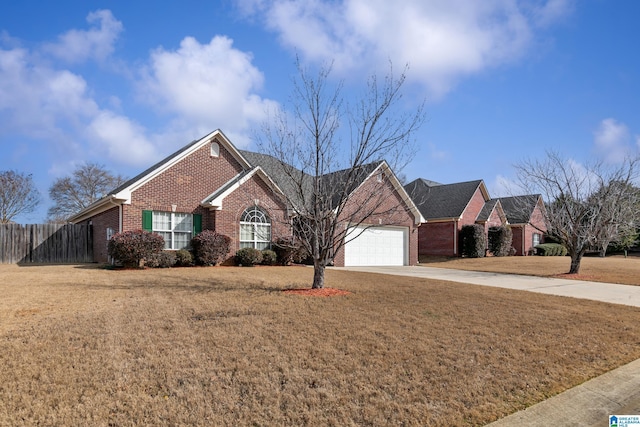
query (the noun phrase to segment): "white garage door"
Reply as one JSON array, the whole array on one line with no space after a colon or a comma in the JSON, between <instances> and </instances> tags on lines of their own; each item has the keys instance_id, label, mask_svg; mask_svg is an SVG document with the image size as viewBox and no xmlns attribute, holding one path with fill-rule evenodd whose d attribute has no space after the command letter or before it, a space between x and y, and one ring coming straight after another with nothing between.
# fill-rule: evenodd
<instances>
[{"instance_id":1,"label":"white garage door","mask_svg":"<svg viewBox=\"0 0 640 427\"><path fill-rule=\"evenodd\" d=\"M399 266L406 265L408 257L407 242L407 237L408 229L397 227L371 227L364 230L361 226L350 229L347 239L351 238L356 235L359 235L345 245L345 266Z\"/></svg>"}]
</instances>

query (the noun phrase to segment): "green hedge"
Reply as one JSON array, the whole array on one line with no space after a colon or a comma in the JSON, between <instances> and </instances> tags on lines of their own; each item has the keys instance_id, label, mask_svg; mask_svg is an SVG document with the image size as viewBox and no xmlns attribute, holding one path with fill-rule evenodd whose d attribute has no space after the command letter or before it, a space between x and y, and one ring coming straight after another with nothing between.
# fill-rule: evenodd
<instances>
[{"instance_id":1,"label":"green hedge","mask_svg":"<svg viewBox=\"0 0 640 427\"><path fill-rule=\"evenodd\" d=\"M462 227L459 235L461 252L462 256L473 258L485 257L486 240L483 226L476 224L472 225L466 225Z\"/></svg>"},{"instance_id":2,"label":"green hedge","mask_svg":"<svg viewBox=\"0 0 640 427\"><path fill-rule=\"evenodd\" d=\"M567 256L567 249L563 245L556 243L546 243L535 246L535 251L536 255L543 256Z\"/></svg>"},{"instance_id":3,"label":"green hedge","mask_svg":"<svg viewBox=\"0 0 640 427\"><path fill-rule=\"evenodd\" d=\"M511 255L512 245L512 231L510 227L502 226L489 227L488 234L488 246L489 250L494 256L499 257L507 256Z\"/></svg>"}]
</instances>

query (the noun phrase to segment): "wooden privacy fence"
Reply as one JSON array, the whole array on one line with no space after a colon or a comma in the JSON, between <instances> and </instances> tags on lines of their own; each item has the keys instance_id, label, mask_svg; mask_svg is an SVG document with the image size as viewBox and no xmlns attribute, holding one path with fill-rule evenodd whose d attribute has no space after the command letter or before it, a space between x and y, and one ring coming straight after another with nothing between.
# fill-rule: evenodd
<instances>
[{"instance_id":1,"label":"wooden privacy fence","mask_svg":"<svg viewBox=\"0 0 640 427\"><path fill-rule=\"evenodd\" d=\"M58 224L31 224L27 225L11 224L0 224L0 264L7 264L16 263L20 264L39 263L76 263L93 262L92 230L90 225Z\"/></svg>"}]
</instances>

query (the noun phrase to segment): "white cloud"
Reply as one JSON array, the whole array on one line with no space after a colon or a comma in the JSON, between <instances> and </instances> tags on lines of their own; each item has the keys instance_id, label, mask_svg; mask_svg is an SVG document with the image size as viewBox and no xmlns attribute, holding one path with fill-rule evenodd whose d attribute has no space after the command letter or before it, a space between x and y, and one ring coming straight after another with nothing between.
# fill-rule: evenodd
<instances>
[{"instance_id":1,"label":"white cloud","mask_svg":"<svg viewBox=\"0 0 640 427\"><path fill-rule=\"evenodd\" d=\"M233 48L231 39L221 36L216 36L207 44L201 44L191 36L183 39L178 50L170 51L160 48L151 54L150 63L140 84L146 100L160 110L176 115L176 123L185 128L194 129L203 134L217 128L223 128L229 136L236 135L239 139L234 139L234 143L241 145L246 144L246 133L252 125L262 122L266 116L266 110L277 106L276 102L262 98L256 94L262 87L264 76L253 64L251 55Z\"/></svg>"},{"instance_id":2,"label":"white cloud","mask_svg":"<svg viewBox=\"0 0 640 427\"><path fill-rule=\"evenodd\" d=\"M509 197L523 193L521 187L512 179L499 174L494 178L493 182L488 184L490 194L492 198L505 197Z\"/></svg>"},{"instance_id":3,"label":"white cloud","mask_svg":"<svg viewBox=\"0 0 640 427\"><path fill-rule=\"evenodd\" d=\"M42 53L56 53L56 49L68 49L70 55L64 59L78 60L92 56L97 58L110 54L113 28L121 29L121 24L113 19L110 11L99 11L89 15L88 21L101 23L101 29L84 32L73 30L63 34L58 45L44 44L42 50L32 51L18 47L7 49L0 48L0 133L20 135L39 141L50 147L56 158L49 159L53 167L62 161L66 163L89 157L107 156L124 164L146 164L156 156L155 151L146 137L144 129L129 119L100 106L83 76L43 59ZM110 98L111 104L116 103Z\"/></svg>"},{"instance_id":4,"label":"white cloud","mask_svg":"<svg viewBox=\"0 0 640 427\"><path fill-rule=\"evenodd\" d=\"M88 59L95 59L101 62L108 57L114 50L114 45L117 38L123 29L122 23L114 18L110 10L98 10L87 15L87 22L93 26L88 30L82 30L72 29L59 36L57 43L47 43L42 50L54 56L70 63L77 63L82 62Z\"/></svg>"},{"instance_id":5,"label":"white cloud","mask_svg":"<svg viewBox=\"0 0 640 427\"><path fill-rule=\"evenodd\" d=\"M631 139L631 135L626 125L612 118L608 118L601 121L598 127L594 133L594 143L596 152L608 163L621 163L632 152Z\"/></svg>"},{"instance_id":6,"label":"white cloud","mask_svg":"<svg viewBox=\"0 0 640 427\"><path fill-rule=\"evenodd\" d=\"M158 154L156 149L152 143L146 138L144 128L125 117L109 111L102 111L95 116L87 128L87 133L93 146L100 152L104 153L110 158L125 164L148 164L158 159Z\"/></svg>"},{"instance_id":7,"label":"white cloud","mask_svg":"<svg viewBox=\"0 0 640 427\"><path fill-rule=\"evenodd\" d=\"M59 133L61 128L76 125L81 118L95 114L98 108L95 102L88 96L86 82L82 77L67 70L57 70L35 62L29 52L23 49L16 48L11 50L0 50L0 122L5 130L10 130L37 137L50 137Z\"/></svg>"},{"instance_id":8,"label":"white cloud","mask_svg":"<svg viewBox=\"0 0 640 427\"><path fill-rule=\"evenodd\" d=\"M409 0L398 3L385 0L345 0L328 2L319 0L238 0L238 7L245 16L264 18L265 26L278 34L282 44L296 50L308 61L333 61L335 69L346 74L355 70L385 69L389 59L397 65L409 64L411 68L410 78L426 86L434 96L443 95L462 77L518 58L524 54L534 38L534 31L543 24L549 25L569 13L571 1L567 0L550 0L542 3L512 0L487 0L470 2L466 0Z\"/></svg>"}]
</instances>

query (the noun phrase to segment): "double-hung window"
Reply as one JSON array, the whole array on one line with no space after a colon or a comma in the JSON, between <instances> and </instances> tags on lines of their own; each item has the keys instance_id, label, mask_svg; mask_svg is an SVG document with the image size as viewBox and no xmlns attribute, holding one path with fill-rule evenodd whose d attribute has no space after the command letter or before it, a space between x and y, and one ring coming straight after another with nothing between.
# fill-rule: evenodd
<instances>
[{"instance_id":1,"label":"double-hung window","mask_svg":"<svg viewBox=\"0 0 640 427\"><path fill-rule=\"evenodd\" d=\"M188 248L192 237L196 234L201 231L201 216L184 213L153 211L143 211L143 229L157 233L163 237L165 242L165 249L174 250Z\"/></svg>"},{"instance_id":2,"label":"double-hung window","mask_svg":"<svg viewBox=\"0 0 640 427\"><path fill-rule=\"evenodd\" d=\"M246 209L241 217L240 226L240 248L255 248L261 250L270 248L271 242L271 225L270 220L266 213L256 206Z\"/></svg>"},{"instance_id":3,"label":"double-hung window","mask_svg":"<svg viewBox=\"0 0 640 427\"><path fill-rule=\"evenodd\" d=\"M540 244L541 242L541 234L539 233L533 233L532 238L532 246L534 247Z\"/></svg>"}]
</instances>

